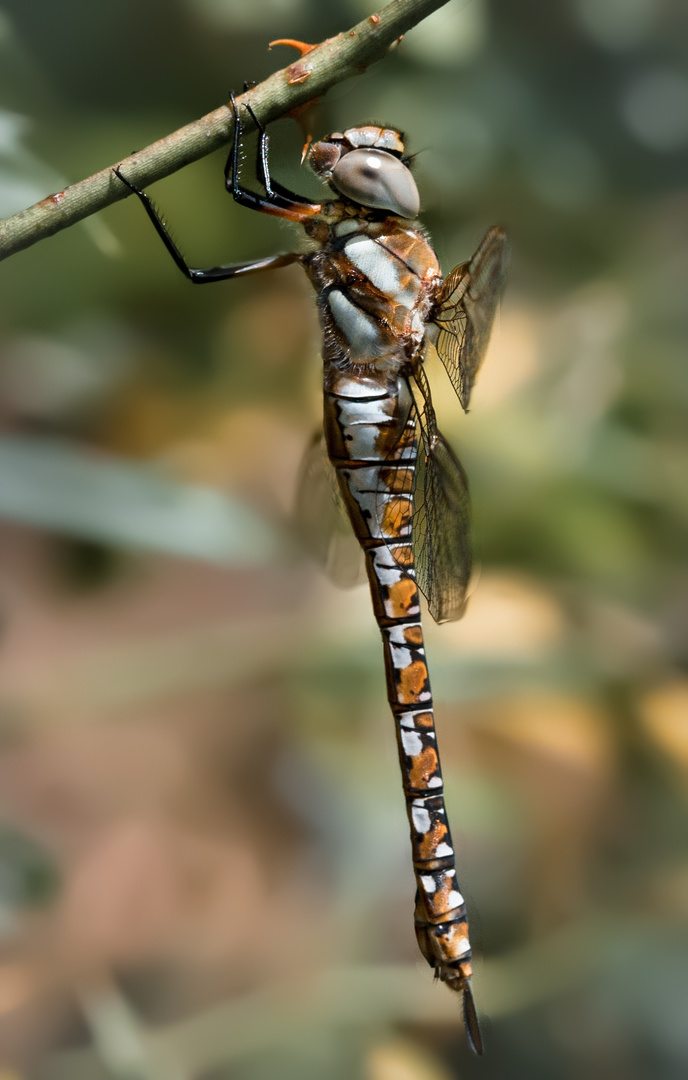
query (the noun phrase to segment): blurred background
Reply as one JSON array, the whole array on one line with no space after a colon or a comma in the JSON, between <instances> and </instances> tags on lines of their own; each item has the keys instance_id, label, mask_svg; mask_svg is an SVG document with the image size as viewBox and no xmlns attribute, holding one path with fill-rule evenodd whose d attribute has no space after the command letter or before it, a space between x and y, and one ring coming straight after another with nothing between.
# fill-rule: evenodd
<instances>
[{"instance_id":1,"label":"blurred background","mask_svg":"<svg viewBox=\"0 0 688 1080\"><path fill-rule=\"evenodd\" d=\"M467 1050L456 1000L434 981L415 948L407 832L378 638L365 588L339 593L292 541L288 527L300 459L320 414L319 338L311 295L298 267L194 291L180 276L133 199L2 263L0 281L0 1080L235 1080L684 1077L688 1069L688 564L688 371L684 349L688 324L688 9L677 0L453 0L364 76L334 88L305 121L314 136L370 119L403 127L416 157L424 217L446 271L470 255L488 225L504 224L515 246L511 279L469 417L463 415L437 362L429 361L439 416L470 476L480 572L465 620L427 631L450 813L478 956L475 992L485 1019L487 1056L478 1063ZM0 216L5 216L125 156L227 101L227 92L293 61L293 51L266 46L280 36L319 42L376 9L364 0L120 0L118 4L0 0ZM204 266L292 249L299 240L288 226L235 207L223 190L221 153L158 184L153 191L191 265ZM276 175L307 195L320 189L298 164L304 133L288 119L272 128Z\"/></svg>"}]
</instances>

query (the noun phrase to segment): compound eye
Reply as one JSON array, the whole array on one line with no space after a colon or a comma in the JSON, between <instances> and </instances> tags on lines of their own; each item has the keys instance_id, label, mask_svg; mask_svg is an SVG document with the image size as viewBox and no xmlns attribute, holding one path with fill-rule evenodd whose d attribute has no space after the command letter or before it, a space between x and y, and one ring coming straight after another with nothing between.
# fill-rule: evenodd
<instances>
[{"instance_id":1,"label":"compound eye","mask_svg":"<svg viewBox=\"0 0 688 1080\"><path fill-rule=\"evenodd\" d=\"M410 170L397 158L387 152L372 148L357 148L343 155L332 171L331 184L344 196L365 207L388 210L405 218L416 218L420 208L420 200L418 190Z\"/></svg>"}]
</instances>

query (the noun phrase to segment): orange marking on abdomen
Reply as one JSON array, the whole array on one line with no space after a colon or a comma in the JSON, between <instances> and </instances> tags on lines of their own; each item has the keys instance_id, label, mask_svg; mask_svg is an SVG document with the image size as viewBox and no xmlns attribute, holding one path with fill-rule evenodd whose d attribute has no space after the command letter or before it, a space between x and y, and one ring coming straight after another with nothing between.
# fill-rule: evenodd
<instances>
[{"instance_id":1,"label":"orange marking on abdomen","mask_svg":"<svg viewBox=\"0 0 688 1080\"><path fill-rule=\"evenodd\" d=\"M394 493L411 494L413 489L413 481L414 477L413 470L406 468L385 468L380 470L380 479L382 484L386 490Z\"/></svg>"},{"instance_id":2,"label":"orange marking on abdomen","mask_svg":"<svg viewBox=\"0 0 688 1080\"><path fill-rule=\"evenodd\" d=\"M418 605L418 598L417 589L414 581L408 578L403 578L388 587L388 599L385 605L389 618L402 618L406 616L411 608Z\"/></svg>"},{"instance_id":3,"label":"orange marking on abdomen","mask_svg":"<svg viewBox=\"0 0 688 1080\"><path fill-rule=\"evenodd\" d=\"M395 456L401 456L402 452L408 450L411 446L415 445L416 439L416 431L415 424L411 424L405 426L399 438L395 448Z\"/></svg>"},{"instance_id":4,"label":"orange marking on abdomen","mask_svg":"<svg viewBox=\"0 0 688 1080\"><path fill-rule=\"evenodd\" d=\"M412 568L414 563L412 549L410 545L402 545L394 547L394 558L399 566L405 568Z\"/></svg>"},{"instance_id":5,"label":"orange marking on abdomen","mask_svg":"<svg viewBox=\"0 0 688 1080\"><path fill-rule=\"evenodd\" d=\"M438 758L436 750L432 747L426 747L416 756L412 760L412 765L409 771L409 779L412 787L417 790L421 790L427 787L429 779L436 775L438 767Z\"/></svg>"},{"instance_id":6,"label":"orange marking on abdomen","mask_svg":"<svg viewBox=\"0 0 688 1080\"><path fill-rule=\"evenodd\" d=\"M452 909L450 899L450 895L454 890L455 881L445 881L445 883L428 897L428 902L436 917L439 918L450 913ZM467 924L459 924L454 924L458 932L455 937L468 938L468 931ZM460 930L462 925L465 926L465 933L461 935Z\"/></svg>"},{"instance_id":7,"label":"orange marking on abdomen","mask_svg":"<svg viewBox=\"0 0 688 1080\"><path fill-rule=\"evenodd\" d=\"M421 646L423 643L422 628L416 625L404 628L404 638L407 643L412 645Z\"/></svg>"},{"instance_id":8,"label":"orange marking on abdomen","mask_svg":"<svg viewBox=\"0 0 688 1080\"><path fill-rule=\"evenodd\" d=\"M427 690L428 674L426 664L420 660L416 660L400 671L397 689L399 703L410 704L417 702L421 693Z\"/></svg>"},{"instance_id":9,"label":"orange marking on abdomen","mask_svg":"<svg viewBox=\"0 0 688 1080\"><path fill-rule=\"evenodd\" d=\"M436 936L433 951L440 953L440 959L448 963L455 963L469 951L466 947L469 942L468 926L467 922L454 923L443 932ZM472 973L471 966L467 961L463 961L458 968L465 976ZM468 972L464 969L468 967Z\"/></svg>"},{"instance_id":10,"label":"orange marking on abdomen","mask_svg":"<svg viewBox=\"0 0 688 1080\"><path fill-rule=\"evenodd\" d=\"M447 826L442 823L438 822L431 831L425 834L422 841L418 846L418 853L420 859L427 860L432 859L435 855L437 847L442 841L448 832Z\"/></svg>"},{"instance_id":11,"label":"orange marking on abdomen","mask_svg":"<svg viewBox=\"0 0 688 1080\"><path fill-rule=\"evenodd\" d=\"M434 718L432 712L426 712L415 716L414 721L414 726L426 728L434 728Z\"/></svg>"},{"instance_id":12,"label":"orange marking on abdomen","mask_svg":"<svg viewBox=\"0 0 688 1080\"><path fill-rule=\"evenodd\" d=\"M384 535L391 538L397 538L405 534L411 525L412 515L412 504L409 498L398 497L390 499L385 503L381 523L381 530Z\"/></svg>"}]
</instances>

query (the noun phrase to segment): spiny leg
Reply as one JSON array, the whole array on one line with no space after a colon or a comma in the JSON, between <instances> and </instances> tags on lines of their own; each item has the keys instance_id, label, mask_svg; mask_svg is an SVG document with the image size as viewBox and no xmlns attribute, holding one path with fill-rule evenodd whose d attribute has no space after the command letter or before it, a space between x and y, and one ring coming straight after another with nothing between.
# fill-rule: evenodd
<instances>
[{"instance_id":1,"label":"spiny leg","mask_svg":"<svg viewBox=\"0 0 688 1080\"><path fill-rule=\"evenodd\" d=\"M294 203L310 205L310 200L295 193L271 177L269 170L269 137L265 127L255 114L251 105L247 102L245 107L251 116L259 132L256 168L258 179L265 189L268 197L272 198L276 195L288 203Z\"/></svg>"},{"instance_id":2,"label":"spiny leg","mask_svg":"<svg viewBox=\"0 0 688 1080\"><path fill-rule=\"evenodd\" d=\"M287 265L300 259L299 255L292 253L285 253L260 259L208 268L190 268L177 246L149 196L126 178L119 168L113 170L116 176L137 196L166 248L179 270L191 281L198 284L224 280Z\"/></svg>"},{"instance_id":3,"label":"spiny leg","mask_svg":"<svg viewBox=\"0 0 688 1080\"><path fill-rule=\"evenodd\" d=\"M239 204L264 213L303 223L320 211L321 207L289 191L270 179L268 161L268 136L265 128L248 105L249 111L260 133L257 161L258 178L265 188L265 197L242 187L239 180L241 142L243 135L243 127L234 94L229 92L235 122L232 147L226 162L224 172L226 188ZM117 167L114 173L138 198L178 269L193 283L206 283L276 268L301 260L299 255L287 253L261 259L206 268L190 268L149 196L133 184Z\"/></svg>"},{"instance_id":4,"label":"spiny leg","mask_svg":"<svg viewBox=\"0 0 688 1080\"><path fill-rule=\"evenodd\" d=\"M265 197L243 187L240 182L241 147L244 131L239 110L233 93L229 94L235 121L233 143L225 165L224 175L226 189L239 204L264 213L299 222L305 222L320 211L321 206L299 196L271 180L269 173L268 156L268 136L263 125L258 120L249 105L247 107L260 132L256 168L258 180L265 189Z\"/></svg>"}]
</instances>

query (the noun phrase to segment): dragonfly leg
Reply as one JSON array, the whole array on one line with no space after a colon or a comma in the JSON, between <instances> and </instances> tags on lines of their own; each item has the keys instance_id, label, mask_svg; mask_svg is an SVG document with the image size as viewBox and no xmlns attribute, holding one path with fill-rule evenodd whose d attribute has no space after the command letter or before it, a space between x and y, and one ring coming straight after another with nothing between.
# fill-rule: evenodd
<instances>
[{"instance_id":1,"label":"dragonfly leg","mask_svg":"<svg viewBox=\"0 0 688 1080\"><path fill-rule=\"evenodd\" d=\"M170 234L164 222L149 196L126 178L118 167L113 172L138 198L166 248L179 270L191 281L198 284L224 280L286 265L299 260L300 256L293 253L286 253L255 260L224 265L208 268L193 268L189 266Z\"/></svg>"},{"instance_id":2,"label":"dragonfly leg","mask_svg":"<svg viewBox=\"0 0 688 1080\"><path fill-rule=\"evenodd\" d=\"M225 165L225 185L227 190L239 204L264 213L294 221L303 222L311 218L320 211L321 206L293 193L270 177L268 156L269 138L264 126L258 119L249 104L247 109L259 131L259 139L256 166L257 178L266 191L264 196L243 187L240 182L241 147L244 131L239 110L232 92L230 98L235 120L233 143Z\"/></svg>"},{"instance_id":3,"label":"dragonfly leg","mask_svg":"<svg viewBox=\"0 0 688 1080\"><path fill-rule=\"evenodd\" d=\"M246 102L246 108L254 122L259 132L259 137L256 166L257 178L264 188L268 197L273 198L277 196L288 203L296 203L310 206L310 200L293 192L272 178L269 171L269 137L264 125L255 114L250 104Z\"/></svg>"}]
</instances>

